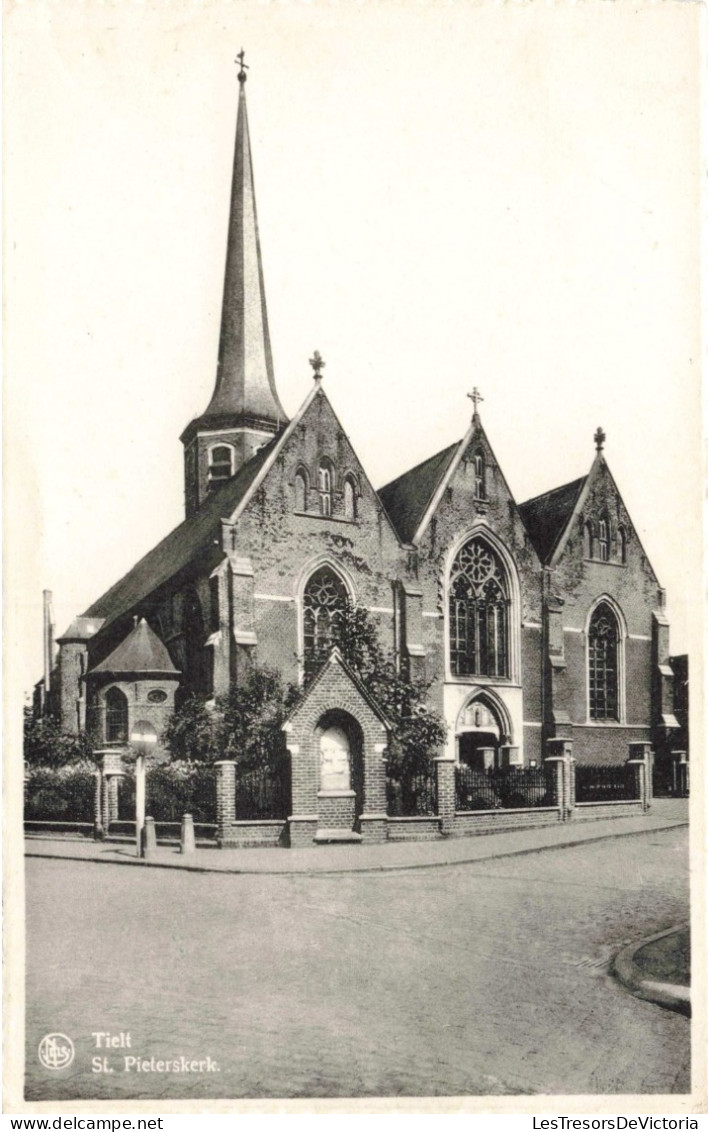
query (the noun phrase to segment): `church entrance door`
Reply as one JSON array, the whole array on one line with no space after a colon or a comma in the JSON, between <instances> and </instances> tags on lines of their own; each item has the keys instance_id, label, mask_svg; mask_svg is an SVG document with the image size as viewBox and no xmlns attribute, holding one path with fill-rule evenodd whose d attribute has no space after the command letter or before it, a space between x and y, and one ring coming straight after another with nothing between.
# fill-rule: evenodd
<instances>
[{"instance_id":1,"label":"church entrance door","mask_svg":"<svg viewBox=\"0 0 708 1132\"><path fill-rule=\"evenodd\" d=\"M503 734L501 723L496 711L481 698L477 698L466 707L459 722L458 729L458 757L460 762L475 771L487 771L498 768L501 764L501 749Z\"/></svg>"}]
</instances>

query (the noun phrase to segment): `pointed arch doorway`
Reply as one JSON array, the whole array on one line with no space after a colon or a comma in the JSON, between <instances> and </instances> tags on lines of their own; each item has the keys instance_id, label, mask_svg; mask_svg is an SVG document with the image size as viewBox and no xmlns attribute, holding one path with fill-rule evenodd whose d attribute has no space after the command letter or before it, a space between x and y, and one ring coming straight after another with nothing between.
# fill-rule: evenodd
<instances>
[{"instance_id":1,"label":"pointed arch doorway","mask_svg":"<svg viewBox=\"0 0 708 1132\"><path fill-rule=\"evenodd\" d=\"M493 702L491 698L483 694L474 697L463 709L458 719L457 729L458 761L475 771L486 771L502 767L502 748L510 744L509 724L499 706Z\"/></svg>"}]
</instances>

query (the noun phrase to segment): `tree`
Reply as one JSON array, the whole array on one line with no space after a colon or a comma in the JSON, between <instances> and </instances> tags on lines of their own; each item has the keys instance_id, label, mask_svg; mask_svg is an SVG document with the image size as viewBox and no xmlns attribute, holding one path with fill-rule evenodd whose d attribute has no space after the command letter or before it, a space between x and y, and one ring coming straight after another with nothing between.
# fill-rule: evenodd
<instances>
[{"instance_id":1,"label":"tree","mask_svg":"<svg viewBox=\"0 0 708 1132\"><path fill-rule=\"evenodd\" d=\"M232 759L243 771L263 766L275 767L286 753L282 726L301 692L292 686L285 688L277 670L253 668L244 684L232 688L226 696L217 697L213 705L208 707L203 695L193 694L170 716L164 735L164 741L173 759L212 762L218 759Z\"/></svg>"},{"instance_id":2,"label":"tree","mask_svg":"<svg viewBox=\"0 0 708 1132\"><path fill-rule=\"evenodd\" d=\"M75 734L63 731L59 722L55 717L48 715L36 717L31 707L24 707L23 729L23 750L25 762L31 766L40 766L48 768L57 768L92 760L92 748L88 737L85 733Z\"/></svg>"},{"instance_id":3,"label":"tree","mask_svg":"<svg viewBox=\"0 0 708 1132\"><path fill-rule=\"evenodd\" d=\"M164 738L173 759L212 761L222 758L234 759L243 771L265 766L276 767L286 752L281 727L304 690L290 685L285 687L277 670L253 668L246 682L232 689L227 696L217 698L213 707L207 707L204 697L191 695L169 720ZM393 727L387 760L393 777L430 770L431 754L445 742L446 728L443 718L424 707L429 684L411 679L381 647L376 627L367 610L348 603L340 618L335 640L347 664L356 672L366 689L390 721ZM317 670L327 661L330 649L325 647L318 658Z\"/></svg>"}]
</instances>

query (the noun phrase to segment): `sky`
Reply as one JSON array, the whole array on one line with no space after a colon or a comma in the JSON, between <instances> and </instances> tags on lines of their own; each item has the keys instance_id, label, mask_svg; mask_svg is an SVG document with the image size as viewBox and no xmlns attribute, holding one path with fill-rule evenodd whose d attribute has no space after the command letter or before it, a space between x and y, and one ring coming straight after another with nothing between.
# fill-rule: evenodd
<instances>
[{"instance_id":1,"label":"sky","mask_svg":"<svg viewBox=\"0 0 708 1132\"><path fill-rule=\"evenodd\" d=\"M5 9L5 632L11 679L24 691L41 675L42 589L52 590L58 633L183 518L181 429L207 405L215 377L238 88L235 56L243 45L250 66L247 93L264 272L277 385L286 411L293 414L312 386L308 359L317 348L325 359L324 386L373 483L381 485L464 434L472 409L466 393L479 386L484 427L517 502L587 473L594 455L593 433L603 425L606 457L668 600L673 652L696 651L701 617L701 425L699 370L699 4L597 3L300 2L37 3Z\"/></svg>"}]
</instances>

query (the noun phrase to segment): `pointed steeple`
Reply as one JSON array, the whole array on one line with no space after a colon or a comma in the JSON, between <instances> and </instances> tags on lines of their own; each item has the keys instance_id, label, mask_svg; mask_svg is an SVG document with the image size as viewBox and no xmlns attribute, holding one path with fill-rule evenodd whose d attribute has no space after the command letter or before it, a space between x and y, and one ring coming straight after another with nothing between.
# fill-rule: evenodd
<instances>
[{"instance_id":1,"label":"pointed steeple","mask_svg":"<svg viewBox=\"0 0 708 1132\"><path fill-rule=\"evenodd\" d=\"M209 450L222 441L232 448L231 475L287 421L275 384L267 314L245 93L246 68L240 51L239 95L217 372L213 394L204 413L190 423L181 438L185 448L187 514L194 513L213 484L224 478L225 457L222 448L219 475L211 479L209 471L210 459L207 452L201 452L200 433L209 432ZM197 449L187 455L195 440Z\"/></svg>"},{"instance_id":2,"label":"pointed steeple","mask_svg":"<svg viewBox=\"0 0 708 1132\"><path fill-rule=\"evenodd\" d=\"M278 421L286 418L275 387L267 314L253 175L245 90L246 76L242 58L239 76L239 97L226 263L216 386L205 415L235 413Z\"/></svg>"}]
</instances>

